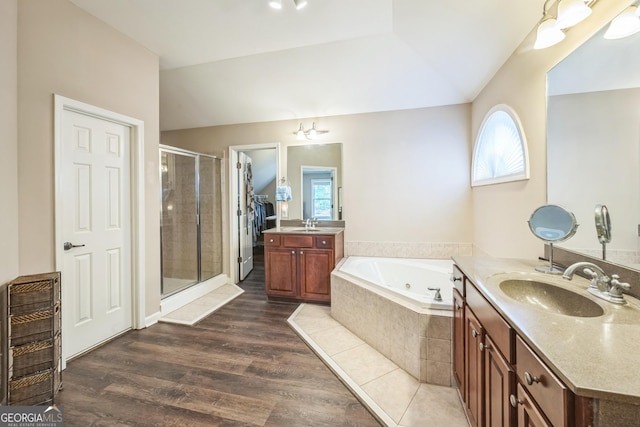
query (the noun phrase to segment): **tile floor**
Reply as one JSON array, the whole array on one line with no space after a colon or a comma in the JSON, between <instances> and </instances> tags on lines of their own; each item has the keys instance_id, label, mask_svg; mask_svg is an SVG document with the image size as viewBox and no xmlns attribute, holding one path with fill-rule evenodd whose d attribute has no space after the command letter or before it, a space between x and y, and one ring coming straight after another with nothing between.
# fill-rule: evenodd
<instances>
[{"instance_id":1,"label":"tile floor","mask_svg":"<svg viewBox=\"0 0 640 427\"><path fill-rule=\"evenodd\" d=\"M186 305L165 315L158 320L162 322L173 323L187 325L193 325L216 310L235 298L244 292L241 288L234 284L226 284L219 287Z\"/></svg>"},{"instance_id":2,"label":"tile floor","mask_svg":"<svg viewBox=\"0 0 640 427\"><path fill-rule=\"evenodd\" d=\"M331 317L329 307L302 303L289 319L289 324L329 367L360 399L378 418L385 425L395 427L429 426L434 427L469 427L457 391L453 388L421 383L371 347Z\"/></svg>"}]
</instances>

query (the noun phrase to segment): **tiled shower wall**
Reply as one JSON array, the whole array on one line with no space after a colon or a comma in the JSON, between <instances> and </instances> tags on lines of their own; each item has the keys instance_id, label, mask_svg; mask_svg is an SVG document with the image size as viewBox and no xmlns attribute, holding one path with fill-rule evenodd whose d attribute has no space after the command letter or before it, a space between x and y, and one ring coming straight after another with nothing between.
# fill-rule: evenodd
<instances>
[{"instance_id":1,"label":"tiled shower wall","mask_svg":"<svg viewBox=\"0 0 640 427\"><path fill-rule=\"evenodd\" d=\"M163 152L161 161L162 173L162 257L163 277L196 281L198 277L197 265L198 247L198 239L196 217L197 210L196 183L196 157L168 152ZM220 160L200 155L199 164L200 230L202 281L222 273L223 252L222 243L222 165Z\"/></svg>"},{"instance_id":2,"label":"tiled shower wall","mask_svg":"<svg viewBox=\"0 0 640 427\"><path fill-rule=\"evenodd\" d=\"M195 163L195 157L163 152L162 165L163 169L162 180L162 259L163 277L167 277L180 279L197 280L197 243L196 210Z\"/></svg>"}]
</instances>

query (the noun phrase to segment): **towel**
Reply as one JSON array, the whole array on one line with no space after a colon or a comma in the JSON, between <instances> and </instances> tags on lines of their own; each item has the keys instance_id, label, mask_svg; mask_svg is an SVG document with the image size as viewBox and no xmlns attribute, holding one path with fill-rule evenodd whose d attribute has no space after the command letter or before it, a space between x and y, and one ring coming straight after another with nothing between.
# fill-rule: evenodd
<instances>
[{"instance_id":1,"label":"towel","mask_svg":"<svg viewBox=\"0 0 640 427\"><path fill-rule=\"evenodd\" d=\"M276 193L275 197L276 201L288 201L292 200L291 191L291 187L289 186L284 185L282 186L277 186L276 189Z\"/></svg>"}]
</instances>

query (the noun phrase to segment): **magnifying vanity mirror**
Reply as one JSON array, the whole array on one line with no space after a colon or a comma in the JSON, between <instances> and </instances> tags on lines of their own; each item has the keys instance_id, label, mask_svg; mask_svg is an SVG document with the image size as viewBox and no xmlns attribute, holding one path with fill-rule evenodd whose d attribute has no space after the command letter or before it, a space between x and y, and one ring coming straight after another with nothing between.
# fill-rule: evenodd
<instances>
[{"instance_id":1,"label":"magnifying vanity mirror","mask_svg":"<svg viewBox=\"0 0 640 427\"><path fill-rule=\"evenodd\" d=\"M534 211L528 221L530 229L535 236L548 243L550 247L549 256L549 265L536 267L536 271L553 274L560 274L564 271L553 267L553 243L560 242L568 239L576 233L578 226L574 214L561 206L553 205L543 205Z\"/></svg>"},{"instance_id":2,"label":"magnifying vanity mirror","mask_svg":"<svg viewBox=\"0 0 640 427\"><path fill-rule=\"evenodd\" d=\"M571 209L580 223L592 223L595 205L605 203L607 207L615 212L616 238L606 246L607 261L637 269L640 264L640 242L638 231L640 208L640 57L640 33L622 39L608 40L604 38L605 27L548 72L547 115L547 203L561 205ZM600 258L605 234L594 235L593 229L584 227L568 242L561 243L560 246L582 254Z\"/></svg>"},{"instance_id":3,"label":"magnifying vanity mirror","mask_svg":"<svg viewBox=\"0 0 640 427\"><path fill-rule=\"evenodd\" d=\"M597 235L599 241L602 245L602 259L606 261L606 244L611 243L611 222L608 209L605 205L598 204L595 208L595 224Z\"/></svg>"},{"instance_id":4,"label":"magnifying vanity mirror","mask_svg":"<svg viewBox=\"0 0 640 427\"><path fill-rule=\"evenodd\" d=\"M291 186L292 194L292 199L289 203L289 214L292 219L300 219L315 218L319 220L336 220L341 219L342 205L342 144L337 143L329 144L310 144L291 146L287 147L287 177Z\"/></svg>"}]
</instances>

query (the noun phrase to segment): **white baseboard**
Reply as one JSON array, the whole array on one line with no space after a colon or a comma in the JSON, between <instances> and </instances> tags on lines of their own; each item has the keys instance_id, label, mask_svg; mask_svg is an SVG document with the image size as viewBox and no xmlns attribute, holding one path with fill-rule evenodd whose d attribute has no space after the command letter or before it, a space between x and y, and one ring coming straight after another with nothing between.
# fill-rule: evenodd
<instances>
[{"instance_id":1,"label":"white baseboard","mask_svg":"<svg viewBox=\"0 0 640 427\"><path fill-rule=\"evenodd\" d=\"M153 325L157 323L162 316L161 312L159 311L158 311L147 317L145 319L145 323L144 327L148 327Z\"/></svg>"},{"instance_id":2,"label":"white baseboard","mask_svg":"<svg viewBox=\"0 0 640 427\"><path fill-rule=\"evenodd\" d=\"M159 318L180 308L216 289L230 282L228 277L224 274L222 274L195 285L183 291L177 293L161 300L161 310L154 323L158 321Z\"/></svg>"}]
</instances>

